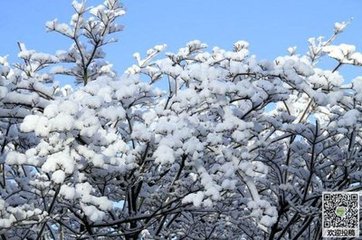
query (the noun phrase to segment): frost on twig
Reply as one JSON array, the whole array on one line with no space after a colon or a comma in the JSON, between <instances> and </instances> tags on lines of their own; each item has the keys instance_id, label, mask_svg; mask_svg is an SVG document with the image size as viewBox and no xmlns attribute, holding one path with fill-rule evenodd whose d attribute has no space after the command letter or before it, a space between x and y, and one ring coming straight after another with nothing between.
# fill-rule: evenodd
<instances>
[{"instance_id":1,"label":"frost on twig","mask_svg":"<svg viewBox=\"0 0 362 240\"><path fill-rule=\"evenodd\" d=\"M48 30L56 32L70 39L73 43L69 50L60 52L57 55L61 63L72 63L72 67L60 69L57 69L56 74L63 74L75 77L78 83L82 83L85 85L90 81L95 80L98 76L107 75L112 76L114 73L108 62L104 60L105 55L101 47L116 41L117 40L109 35L123 30L123 26L117 23L117 19L126 13L118 0L106 0L103 4L93 7L86 7L84 2L79 2L75 0L72 5L75 11L72 17L70 24L64 23L59 23L57 19L47 22L46 26Z\"/></svg>"}]
</instances>

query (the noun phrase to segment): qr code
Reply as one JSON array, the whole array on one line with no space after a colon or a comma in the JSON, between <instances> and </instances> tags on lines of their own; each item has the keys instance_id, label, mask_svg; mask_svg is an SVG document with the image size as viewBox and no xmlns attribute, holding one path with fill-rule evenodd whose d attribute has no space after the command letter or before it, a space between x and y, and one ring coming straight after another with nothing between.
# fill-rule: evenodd
<instances>
[{"instance_id":1,"label":"qr code","mask_svg":"<svg viewBox=\"0 0 362 240\"><path fill-rule=\"evenodd\" d=\"M335 238L348 237L359 237L359 194L351 192L324 192L322 195L322 213L323 237Z\"/></svg>"}]
</instances>

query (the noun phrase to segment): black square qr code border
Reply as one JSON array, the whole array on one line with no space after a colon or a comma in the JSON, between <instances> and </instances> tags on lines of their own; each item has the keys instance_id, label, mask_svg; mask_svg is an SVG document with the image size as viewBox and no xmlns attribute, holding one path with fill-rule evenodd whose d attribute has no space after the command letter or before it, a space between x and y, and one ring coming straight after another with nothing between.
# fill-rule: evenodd
<instances>
[{"instance_id":1,"label":"black square qr code border","mask_svg":"<svg viewBox=\"0 0 362 240\"><path fill-rule=\"evenodd\" d=\"M322 227L323 237L331 238L352 237L359 237L360 231L359 232L360 220L359 222L360 214L360 197L358 192L322 192Z\"/></svg>"}]
</instances>

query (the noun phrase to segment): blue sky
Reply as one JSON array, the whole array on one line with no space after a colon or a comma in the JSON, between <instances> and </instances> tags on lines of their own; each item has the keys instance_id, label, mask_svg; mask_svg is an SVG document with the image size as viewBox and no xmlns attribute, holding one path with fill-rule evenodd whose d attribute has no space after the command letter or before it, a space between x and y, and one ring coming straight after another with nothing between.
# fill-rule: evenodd
<instances>
[{"instance_id":1,"label":"blue sky","mask_svg":"<svg viewBox=\"0 0 362 240\"><path fill-rule=\"evenodd\" d=\"M358 50L362 51L362 0L356 0L204 0L124 0L123 3L127 10L127 15L120 19L120 23L125 24L125 30L117 35L119 42L106 49L107 59L113 63L118 72L122 72L129 66L133 64L132 54L137 51L142 54L149 48L157 44L166 43L168 47L167 51L175 51L191 40L198 39L207 43L211 47L216 46L231 49L234 42L238 40L245 40L249 42L252 53L257 55L258 59L272 59L277 56L286 54L286 49L290 46L297 46L300 53L306 52L307 38L315 36L330 36L335 22L347 20L353 17L352 23L337 42L355 44ZM0 20L0 31L2 35L0 49L0 55L10 55L10 61L16 61L17 48L16 41L26 42L27 48L52 53L60 49L68 48L70 42L59 35L45 32L45 22L57 18L63 22L68 22L72 12L71 1L65 0L50 1L46 0L13 0L2 2L2 16ZM362 75L361 69L344 68L342 71L348 72L347 77L350 77L350 72ZM96 5L102 1L88 0L88 5Z\"/></svg>"}]
</instances>

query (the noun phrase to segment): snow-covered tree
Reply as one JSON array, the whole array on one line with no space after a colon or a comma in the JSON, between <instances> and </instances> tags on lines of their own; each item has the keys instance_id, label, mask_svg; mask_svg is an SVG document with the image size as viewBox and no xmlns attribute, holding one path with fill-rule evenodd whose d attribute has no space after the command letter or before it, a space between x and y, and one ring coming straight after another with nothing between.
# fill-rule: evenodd
<instances>
[{"instance_id":1,"label":"snow-covered tree","mask_svg":"<svg viewBox=\"0 0 362 240\"><path fill-rule=\"evenodd\" d=\"M116 19L125 13L118 0L106 0L101 6L87 8L83 3L73 2L75 12L70 25L50 22L47 27L71 39L74 43L69 51L50 55L28 50L21 43L19 56L25 63L11 66L1 57L0 106L1 181L0 192L0 234L3 239L90 239L264 239L319 239L321 235L321 191L358 191L361 187L361 171L362 77L345 80L338 70L345 65L362 66L362 55L352 44L333 45L334 40L346 27L346 23L337 23L331 39L311 38L307 54L297 54L295 47L288 49L289 54L270 61L261 61L249 53L247 41L237 41L231 51L218 48L208 49L207 45L199 41L192 41L176 53L162 54L166 46L159 45L147 51L145 58L135 52L136 63L122 75L117 75L106 61L100 47L109 42L108 35L119 30ZM62 95L61 87L52 84L53 72L72 76L84 85ZM320 58L328 56L336 60L336 66L329 69L321 69L318 64ZM46 70L48 65L58 65L54 68Z\"/></svg>"},{"instance_id":2,"label":"snow-covered tree","mask_svg":"<svg viewBox=\"0 0 362 240\"><path fill-rule=\"evenodd\" d=\"M118 0L107 0L102 4L95 7L86 7L85 2L73 1L72 5L75 12L71 18L70 24L64 23L59 23L57 19L47 22L46 26L48 30L56 32L64 36L73 42L69 50L65 51L58 51L56 55L60 62L65 63L52 69L52 73L73 76L77 82L85 85L89 82L94 80L103 75L115 76L111 64L104 60L105 53L102 49L103 46L112 43L117 39L108 36L112 34L123 30L123 26L115 21L126 13ZM64 65L70 64L70 68Z\"/></svg>"}]
</instances>

